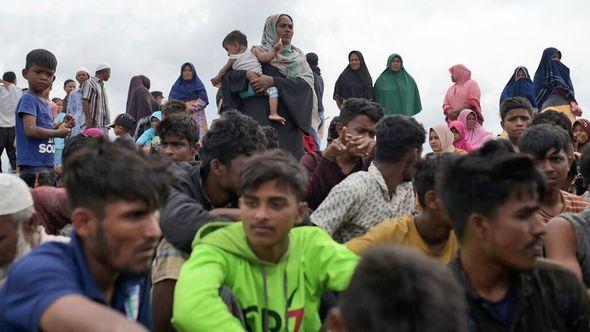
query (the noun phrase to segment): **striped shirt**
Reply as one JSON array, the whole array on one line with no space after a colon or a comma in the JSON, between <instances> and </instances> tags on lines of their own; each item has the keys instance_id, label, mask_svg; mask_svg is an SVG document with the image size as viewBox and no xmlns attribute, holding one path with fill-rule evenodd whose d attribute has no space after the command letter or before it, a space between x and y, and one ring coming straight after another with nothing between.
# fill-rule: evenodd
<instances>
[{"instance_id":1,"label":"striped shirt","mask_svg":"<svg viewBox=\"0 0 590 332\"><path fill-rule=\"evenodd\" d=\"M90 113L94 123L94 127L99 128L105 128L110 122L110 116L106 91L104 86L104 82L95 77L92 77L82 84L82 99L87 100L90 105Z\"/></svg>"},{"instance_id":2,"label":"striped shirt","mask_svg":"<svg viewBox=\"0 0 590 332\"><path fill-rule=\"evenodd\" d=\"M547 223L552 218L562 213L578 213L582 212L585 208L590 206L590 201L562 190L560 192L562 197L563 207L562 211L555 215L551 215L545 211L541 209L539 210L539 214L543 222Z\"/></svg>"}]
</instances>

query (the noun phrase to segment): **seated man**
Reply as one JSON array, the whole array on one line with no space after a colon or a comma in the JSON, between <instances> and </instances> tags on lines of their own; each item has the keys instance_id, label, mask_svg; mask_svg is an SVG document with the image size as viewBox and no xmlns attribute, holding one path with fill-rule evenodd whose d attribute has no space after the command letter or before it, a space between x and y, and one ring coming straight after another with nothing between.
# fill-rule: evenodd
<instances>
[{"instance_id":1,"label":"seated man","mask_svg":"<svg viewBox=\"0 0 590 332\"><path fill-rule=\"evenodd\" d=\"M545 174L546 190L544 197L542 199L539 213L543 221L547 222L553 217L565 212L578 213L590 205L590 202L578 196L569 193L561 189L566 181L572 160L568 153L573 150L570 138L564 130L557 126L545 124L533 126L526 130L519 139L518 145L520 152L529 155L535 162L537 169L541 172Z\"/></svg>"},{"instance_id":2,"label":"seated man","mask_svg":"<svg viewBox=\"0 0 590 332\"><path fill-rule=\"evenodd\" d=\"M338 184L349 175L358 171L367 171L373 158L372 153L375 146L375 125L384 115L383 107L379 104L361 98L349 98L343 103L337 126L338 137L330 143L322 153L318 151L304 155L300 162L305 168L308 174L308 183L306 199L311 209L316 209L328 195L331 189Z\"/></svg>"},{"instance_id":3,"label":"seated man","mask_svg":"<svg viewBox=\"0 0 590 332\"><path fill-rule=\"evenodd\" d=\"M147 274L161 233L158 223L158 210L162 198L166 196L168 187L168 177L163 167L121 146L100 140L95 146L82 149L65 164L64 181L73 210L71 216L74 229L69 244L53 242L46 243L36 248L13 266L0 292L0 330L5 331L143 331L151 328L150 297L150 284Z\"/></svg>"},{"instance_id":4,"label":"seated man","mask_svg":"<svg viewBox=\"0 0 590 332\"><path fill-rule=\"evenodd\" d=\"M161 156L173 162L187 162L194 161L199 148L199 129L194 119L184 114L172 114L164 119L159 125L158 130L159 136L161 141L159 151Z\"/></svg>"},{"instance_id":5,"label":"seated man","mask_svg":"<svg viewBox=\"0 0 590 332\"><path fill-rule=\"evenodd\" d=\"M458 247L457 240L451 227L451 222L447 214L443 209L441 200L435 190L435 171L454 156L449 153L437 153L428 155L416 164L416 170L413 178L413 182L422 211L415 215L409 215L385 221L373 227L364 235L346 242L346 246L353 252L358 254L370 247L380 243L400 244L413 247L427 255L435 257L447 264L454 257Z\"/></svg>"},{"instance_id":6,"label":"seated man","mask_svg":"<svg viewBox=\"0 0 590 332\"><path fill-rule=\"evenodd\" d=\"M372 227L386 219L401 217L412 213L415 208L415 199L411 181L414 171L414 163L420 159L423 144L425 140L425 130L415 119L401 115L383 117L376 126L377 143L374 162L369 168L367 172L361 171L349 176L336 186L332 190L326 199L311 216L311 222L323 228L338 242L345 242L355 237L363 235Z\"/></svg>"},{"instance_id":7,"label":"seated man","mask_svg":"<svg viewBox=\"0 0 590 332\"><path fill-rule=\"evenodd\" d=\"M461 287L447 268L440 263L413 250L396 246L378 246L365 251L354 273L347 289L341 294L338 308L332 311L328 319L331 332L380 332L384 331L415 332L423 331L434 332L467 332L466 319L466 304Z\"/></svg>"},{"instance_id":8,"label":"seated man","mask_svg":"<svg viewBox=\"0 0 590 332\"><path fill-rule=\"evenodd\" d=\"M501 126L507 134L508 141L510 142L515 149L517 149L518 140L521 134L527 129L531 122L533 117L531 104L526 98L520 97L512 97L503 101L500 107Z\"/></svg>"},{"instance_id":9,"label":"seated man","mask_svg":"<svg viewBox=\"0 0 590 332\"><path fill-rule=\"evenodd\" d=\"M346 288L358 260L346 247L335 242L320 228L311 226L292 227L301 222L307 212L307 205L303 200L306 184L304 171L289 153L279 150L273 150L253 157L244 164L240 176L240 208L243 221L230 224L222 223L210 224L201 228L194 241L193 253L182 268L174 296L174 313L172 321L175 328L180 331L319 331L321 324L318 312L321 295L326 291L340 291ZM229 288L241 305L245 326L236 318L229 313L219 294L219 288L223 286Z\"/></svg>"},{"instance_id":10,"label":"seated man","mask_svg":"<svg viewBox=\"0 0 590 332\"><path fill-rule=\"evenodd\" d=\"M537 260L537 251L541 248L545 227L538 215L540 200L544 193L545 184L542 174L536 169L532 160L526 156L504 153L485 154L478 152L452 161L437 174L437 190L450 217L461 246L459 254L449 266L464 289L468 304L468 325L471 331L587 331L590 323L590 301L581 283L571 271L556 264Z\"/></svg>"}]
</instances>

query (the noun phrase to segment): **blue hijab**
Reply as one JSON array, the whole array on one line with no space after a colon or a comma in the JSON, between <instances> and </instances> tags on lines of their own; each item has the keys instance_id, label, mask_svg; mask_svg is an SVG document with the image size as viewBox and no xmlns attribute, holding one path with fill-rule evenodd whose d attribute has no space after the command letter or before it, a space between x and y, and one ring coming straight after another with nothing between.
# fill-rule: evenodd
<instances>
[{"instance_id":1,"label":"blue hijab","mask_svg":"<svg viewBox=\"0 0 590 332\"><path fill-rule=\"evenodd\" d=\"M560 61L556 61L551 59L555 54L559 53L561 59L561 52L555 48L551 47L544 50L541 61L534 77L534 82L536 97L536 102L539 107L542 107L543 103L548 99L556 88L563 90L568 100L575 100L574 89L570 77L570 69Z\"/></svg>"},{"instance_id":2,"label":"blue hijab","mask_svg":"<svg viewBox=\"0 0 590 332\"><path fill-rule=\"evenodd\" d=\"M180 75L172 87L169 95L169 99L177 99L183 101L188 101L193 100L200 99L208 103L208 99L206 91L204 86L202 82L197 75L195 68L193 64L187 62L182 65ZM189 65L192 71L193 75L192 79L188 81L183 79L182 74L183 68L187 65Z\"/></svg>"},{"instance_id":3,"label":"blue hijab","mask_svg":"<svg viewBox=\"0 0 590 332\"><path fill-rule=\"evenodd\" d=\"M533 108L537 108L535 89L533 82L532 82L528 71L526 67L520 66L515 69L514 73L506 85L501 94L500 104L506 99L513 97L522 97L527 99L531 104ZM519 79L517 79L517 75L520 70L523 70L526 76Z\"/></svg>"}]
</instances>

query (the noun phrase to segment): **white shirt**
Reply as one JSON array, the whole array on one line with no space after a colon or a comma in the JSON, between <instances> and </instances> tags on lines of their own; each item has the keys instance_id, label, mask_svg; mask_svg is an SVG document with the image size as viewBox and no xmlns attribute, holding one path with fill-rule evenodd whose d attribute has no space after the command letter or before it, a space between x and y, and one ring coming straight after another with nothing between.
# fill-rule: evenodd
<instances>
[{"instance_id":1,"label":"white shirt","mask_svg":"<svg viewBox=\"0 0 590 332\"><path fill-rule=\"evenodd\" d=\"M15 121L16 107L20 98L22 95L22 89L12 84L7 85L0 85L0 128L7 128L15 126Z\"/></svg>"},{"instance_id":2,"label":"white shirt","mask_svg":"<svg viewBox=\"0 0 590 332\"><path fill-rule=\"evenodd\" d=\"M262 73L262 67L259 61L253 53L253 49L249 49L243 53L234 55L230 55L230 59L234 59L236 60L232 67L235 70L252 70L257 73Z\"/></svg>"}]
</instances>

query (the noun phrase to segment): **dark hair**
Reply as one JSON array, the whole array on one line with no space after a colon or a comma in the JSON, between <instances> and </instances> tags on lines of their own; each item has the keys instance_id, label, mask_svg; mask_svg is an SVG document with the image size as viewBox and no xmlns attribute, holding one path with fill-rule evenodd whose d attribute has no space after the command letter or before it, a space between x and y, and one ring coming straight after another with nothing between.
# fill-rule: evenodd
<instances>
[{"instance_id":1,"label":"dark hair","mask_svg":"<svg viewBox=\"0 0 590 332\"><path fill-rule=\"evenodd\" d=\"M69 138L65 140L64 147L62 151L62 164L65 165L71 155L72 155L86 146L98 140L103 139L84 135L80 134Z\"/></svg>"},{"instance_id":2,"label":"dark hair","mask_svg":"<svg viewBox=\"0 0 590 332\"><path fill-rule=\"evenodd\" d=\"M528 112L531 117L533 117L532 110L532 106L530 102L526 98L520 97L511 97L506 99L501 103L500 108L500 117L503 122L508 112L514 109L524 109Z\"/></svg>"},{"instance_id":3,"label":"dark hair","mask_svg":"<svg viewBox=\"0 0 590 332\"><path fill-rule=\"evenodd\" d=\"M54 54L47 50L43 49L35 49L28 53L26 57L26 62L25 69L29 69L31 66L36 65L51 70L56 70L57 64L57 60Z\"/></svg>"},{"instance_id":4,"label":"dark hair","mask_svg":"<svg viewBox=\"0 0 590 332\"><path fill-rule=\"evenodd\" d=\"M306 54L306 60L313 72L319 75L321 75L321 70L318 66L318 63L319 59L317 54L312 52Z\"/></svg>"},{"instance_id":5,"label":"dark hair","mask_svg":"<svg viewBox=\"0 0 590 332\"><path fill-rule=\"evenodd\" d=\"M333 140L338 138L339 136L337 129L337 125L342 123L339 116L335 116L331 121L328 128L327 139L329 140Z\"/></svg>"},{"instance_id":6,"label":"dark hair","mask_svg":"<svg viewBox=\"0 0 590 332\"><path fill-rule=\"evenodd\" d=\"M172 114L180 114L178 113L186 114L187 105L183 102L179 100L175 99L170 99L161 107L162 115L164 118L169 116Z\"/></svg>"},{"instance_id":7,"label":"dark hair","mask_svg":"<svg viewBox=\"0 0 590 332\"><path fill-rule=\"evenodd\" d=\"M159 97L163 97L163 93L160 91L152 91L151 94L154 98L155 99Z\"/></svg>"},{"instance_id":8,"label":"dark hair","mask_svg":"<svg viewBox=\"0 0 590 332\"><path fill-rule=\"evenodd\" d=\"M583 178L585 187L588 187L590 184L590 145L583 147L581 158L578 161L580 169L580 172Z\"/></svg>"},{"instance_id":9,"label":"dark hair","mask_svg":"<svg viewBox=\"0 0 590 332\"><path fill-rule=\"evenodd\" d=\"M216 159L225 165L229 167L232 160L241 155L249 156L261 151L266 150L267 142L263 131L260 125L252 118L236 111L227 111L222 114L219 119L214 121L202 140L202 146L199 151L199 155L201 162L201 167L206 175L208 173L211 161Z\"/></svg>"},{"instance_id":10,"label":"dark hair","mask_svg":"<svg viewBox=\"0 0 590 332\"><path fill-rule=\"evenodd\" d=\"M267 149L275 149L279 148L279 139L278 132L274 127L270 126L266 125L268 126L263 126L262 129L265 135L267 142Z\"/></svg>"},{"instance_id":11,"label":"dark hair","mask_svg":"<svg viewBox=\"0 0 590 332\"><path fill-rule=\"evenodd\" d=\"M53 101L51 102L57 103L57 101L63 101L61 98L55 97L51 99Z\"/></svg>"},{"instance_id":12,"label":"dark hair","mask_svg":"<svg viewBox=\"0 0 590 332\"><path fill-rule=\"evenodd\" d=\"M399 246L391 246L379 245L364 252L347 288L339 297L339 305L343 324L348 332L404 331L462 332L467 330L467 306L462 289L449 269L438 261L415 250Z\"/></svg>"},{"instance_id":13,"label":"dark hair","mask_svg":"<svg viewBox=\"0 0 590 332\"><path fill-rule=\"evenodd\" d=\"M521 153L529 154L538 159L544 159L549 150L554 149L558 151L562 150L568 153L572 148L572 143L567 134L563 129L557 126L549 124L541 124L532 126L522 133L518 141L518 146Z\"/></svg>"},{"instance_id":14,"label":"dark hair","mask_svg":"<svg viewBox=\"0 0 590 332\"><path fill-rule=\"evenodd\" d=\"M425 195L428 191L435 190L435 178L437 169L443 167L448 161L454 159L455 155L451 153L429 153L422 159L417 162L415 166L416 169L412 181L420 204L423 208L426 206L425 201Z\"/></svg>"},{"instance_id":15,"label":"dark hair","mask_svg":"<svg viewBox=\"0 0 590 332\"><path fill-rule=\"evenodd\" d=\"M6 72L5 72L2 77L2 80L7 82L14 83L16 82L16 75L14 72L10 71Z\"/></svg>"},{"instance_id":16,"label":"dark hair","mask_svg":"<svg viewBox=\"0 0 590 332\"><path fill-rule=\"evenodd\" d=\"M163 163L158 160L144 156L139 153L102 139L93 142L74 154L64 165L64 186L67 190L69 199L73 207L83 207L91 209L99 218L104 217L104 205L123 200L139 200L146 203L152 211L160 207L167 195L170 178Z\"/></svg>"},{"instance_id":17,"label":"dark hair","mask_svg":"<svg viewBox=\"0 0 590 332\"><path fill-rule=\"evenodd\" d=\"M288 152L278 149L274 149L262 153L249 158L244 164L240 172L240 185L239 183L240 195L255 189L262 184L274 180L281 184L285 185L288 189L294 193L298 201L303 200L306 191L307 183L305 171L293 156Z\"/></svg>"},{"instance_id":18,"label":"dark hair","mask_svg":"<svg viewBox=\"0 0 590 332\"><path fill-rule=\"evenodd\" d=\"M537 193L542 200L545 190L545 181L543 176L536 168L531 158L521 154L508 153L501 148L487 148L471 154L463 156L449 162L436 173L436 186L437 192L442 199L445 209L452 221L453 229L458 237L462 239L465 232L465 226L470 215L474 213L479 213L493 218L497 208L502 205L511 198L513 193L528 190L529 194ZM490 144L499 146L497 142L491 141L483 146Z\"/></svg>"},{"instance_id":19,"label":"dark hair","mask_svg":"<svg viewBox=\"0 0 590 332\"><path fill-rule=\"evenodd\" d=\"M225 47L227 44L236 43L243 46L248 46L247 37L242 32L238 30L235 30L226 35L222 42L222 47Z\"/></svg>"},{"instance_id":20,"label":"dark hair","mask_svg":"<svg viewBox=\"0 0 590 332\"><path fill-rule=\"evenodd\" d=\"M63 87L65 90L65 86L66 87L68 83L73 82L71 83L75 83L75 81L71 79L68 79L64 81Z\"/></svg>"},{"instance_id":21,"label":"dark hair","mask_svg":"<svg viewBox=\"0 0 590 332\"><path fill-rule=\"evenodd\" d=\"M348 98L343 102L339 117L342 124L346 125L352 120L358 116L363 115L367 116L372 121L376 123L377 122L384 117L384 108L379 104L368 100L363 98Z\"/></svg>"},{"instance_id":22,"label":"dark hair","mask_svg":"<svg viewBox=\"0 0 590 332\"><path fill-rule=\"evenodd\" d=\"M190 117L185 114L173 114L167 117L159 123L157 131L159 136L161 140L165 140L166 135L175 135L179 137L188 141L189 145L194 146L199 140L199 128L194 119Z\"/></svg>"},{"instance_id":23,"label":"dark hair","mask_svg":"<svg viewBox=\"0 0 590 332\"><path fill-rule=\"evenodd\" d=\"M402 115L389 115L382 118L377 124L375 128L376 134L376 144L375 161L380 162L387 162L391 163L399 161L411 150L421 148L425 141L426 133L423 126L413 118Z\"/></svg>"},{"instance_id":24,"label":"dark hair","mask_svg":"<svg viewBox=\"0 0 590 332\"><path fill-rule=\"evenodd\" d=\"M560 127L569 135L571 141L574 142L574 137L572 124L568 117L564 113L554 110L548 110L541 113L536 114L533 119L530 125L531 126L542 124L548 124Z\"/></svg>"}]
</instances>

